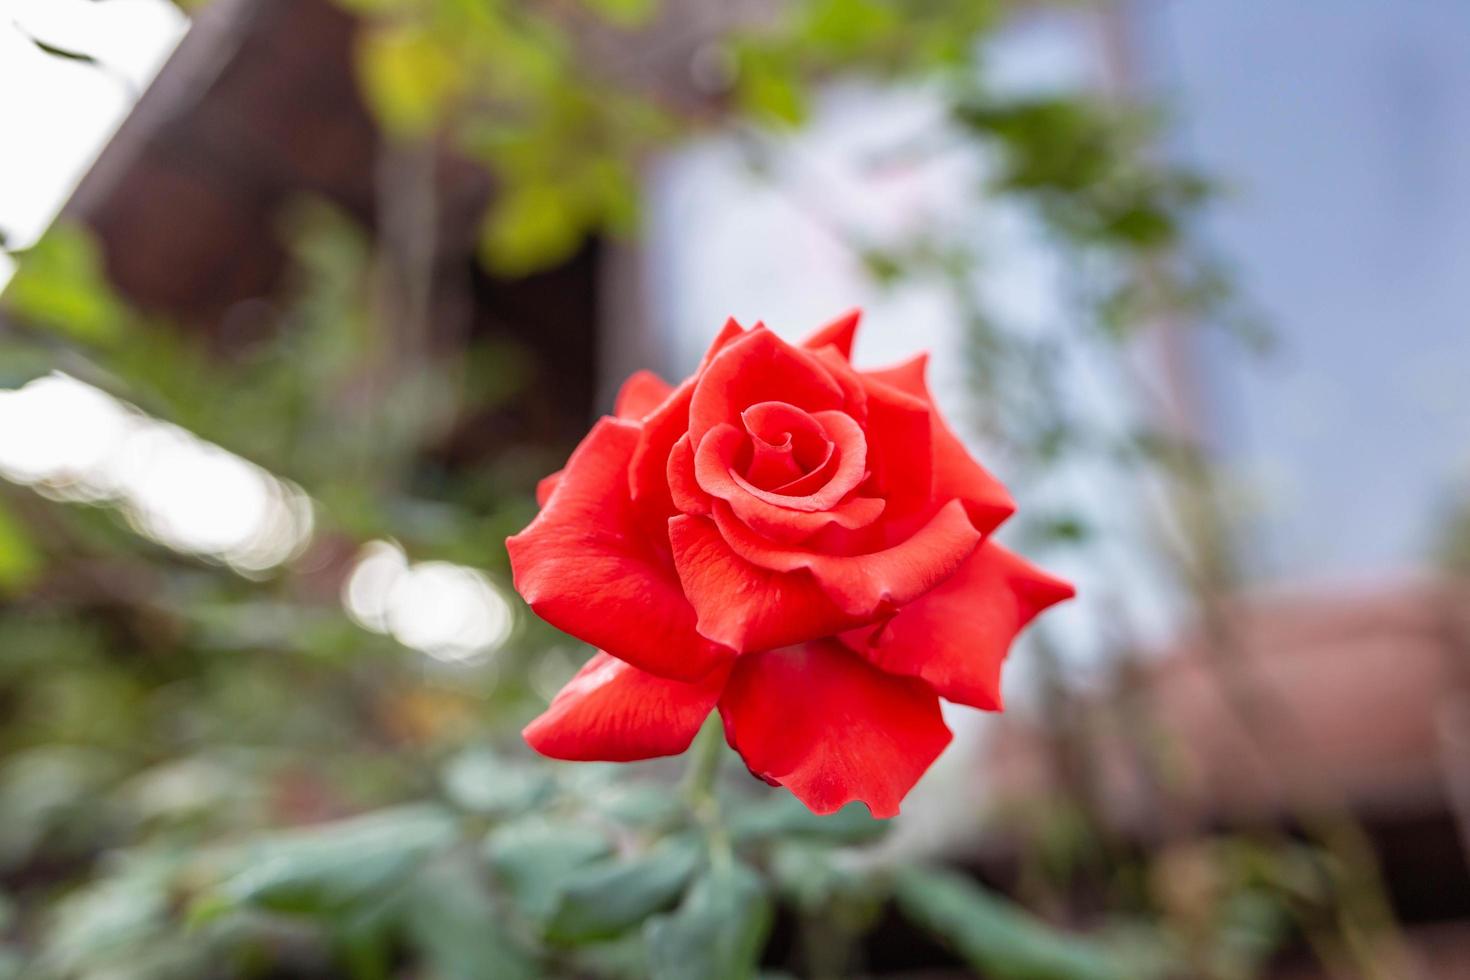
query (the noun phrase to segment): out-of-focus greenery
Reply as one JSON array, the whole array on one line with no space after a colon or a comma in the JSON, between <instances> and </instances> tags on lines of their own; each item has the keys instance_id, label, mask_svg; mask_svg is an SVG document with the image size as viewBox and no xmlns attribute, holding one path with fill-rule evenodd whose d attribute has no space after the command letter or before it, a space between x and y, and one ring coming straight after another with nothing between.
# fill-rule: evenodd
<instances>
[{"instance_id":1,"label":"out-of-focus greenery","mask_svg":"<svg viewBox=\"0 0 1470 980\"><path fill-rule=\"evenodd\" d=\"M1022 907L952 870L894 862L882 826L857 809L816 818L787 795L742 778L678 792L669 766L559 766L532 757L515 734L587 652L520 611L515 634L487 663L439 664L351 623L338 601L342 566L364 541L391 538L413 556L473 564L507 587L503 539L534 512L529 490L565 447L512 446L469 471L437 463L432 452L460 422L514 401L536 376L527 352L493 339L447 353L407 343L380 281L381 244L324 205L304 201L281 230L295 269L263 336L223 357L200 333L138 315L108 290L94 243L63 226L26 251L2 305L0 388L60 369L239 454L304 488L316 505L315 543L285 571L247 577L142 540L112 508L47 501L30 490L0 484L0 975L94 980L275 976L458 978L544 976L745 978L765 963L820 978L860 973L863 937L894 913L977 974L1023 980L1172 976L1249 978L1304 917L1330 902L1318 851L1229 838L1191 842L1156 857L1115 853L1077 800L1047 800L1002 826L1020 827ZM1083 452L1150 460L1184 452L1155 430L1125 436L1094 429L1059 392L1063 342L1116 349L1159 318L1215 316L1227 294L1224 276L1189 245L1185 229L1209 187L1149 153L1156 122L1138 108L1085 93L1003 98L984 87L974 59L1004 11L972 0L800 0L752 22L719 20L693 45L705 75L693 97L670 98L665 82L640 71L640 38L679 13L649 0L516 3L481 0L342 0L366 19L356 60L364 94L387 132L404 146L445 148L485 165L496 182L480 252L493 271L517 274L558 262L588 235L635 231L640 167L655 153L718 125L748 126L752 136L801 124L816 87L836 75L925 80L948 102L951 132L997 162L976 194L1027 208L1078 273L1074 333L1042 338L1000 321L973 288L980 248L923 240L895 252L853 242L878 282L940 277L969 319L980 421L1020 460L1042 472ZM1055 513L1033 523L1033 533L1059 547L1087 547L1085 520ZM790 954L767 948L778 916L800 933ZM1104 897L1089 908L1070 900L1079 881Z\"/></svg>"},{"instance_id":2,"label":"out-of-focus greenery","mask_svg":"<svg viewBox=\"0 0 1470 980\"><path fill-rule=\"evenodd\" d=\"M630 232L636 225L639 168L652 154L734 112L770 126L801 123L815 82L849 69L883 77L968 71L978 35L997 21L998 6L988 0L807 0L774 6L710 3L698 11L648 0L573 0L567 3L531 4L453 0L338 0L371 18L372 26L359 41L358 68L365 96L388 131L408 140L439 133L459 151L491 168L500 187L483 227L483 255L492 268L514 274L564 258L592 231ZM657 66L673 54L701 67L673 78Z\"/></svg>"}]
</instances>

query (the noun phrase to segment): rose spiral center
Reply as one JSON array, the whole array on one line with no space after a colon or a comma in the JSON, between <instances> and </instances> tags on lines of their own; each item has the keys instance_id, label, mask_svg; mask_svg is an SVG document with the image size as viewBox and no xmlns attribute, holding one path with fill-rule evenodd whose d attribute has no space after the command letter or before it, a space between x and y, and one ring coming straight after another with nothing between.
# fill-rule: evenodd
<instances>
[{"instance_id":1,"label":"rose spiral center","mask_svg":"<svg viewBox=\"0 0 1470 980\"><path fill-rule=\"evenodd\" d=\"M836 447L819 421L805 411L783 402L761 402L742 412L742 421L749 439L749 459L741 469L744 476L754 487L775 492L785 492L788 486L824 469L832 459Z\"/></svg>"}]
</instances>

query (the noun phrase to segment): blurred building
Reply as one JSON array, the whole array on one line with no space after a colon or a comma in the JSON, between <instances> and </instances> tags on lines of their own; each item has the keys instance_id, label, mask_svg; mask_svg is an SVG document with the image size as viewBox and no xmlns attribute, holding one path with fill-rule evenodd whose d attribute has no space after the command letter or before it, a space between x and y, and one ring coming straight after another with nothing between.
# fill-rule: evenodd
<instances>
[{"instance_id":1,"label":"blurred building","mask_svg":"<svg viewBox=\"0 0 1470 980\"><path fill-rule=\"evenodd\" d=\"M223 354L278 327L271 298L289 285L282 222L302 199L322 199L359 220L383 242L390 277L411 259L392 250L405 217L378 188L412 166L434 167L436 214L428 321L441 333L427 342L449 345L474 336L505 337L530 350L548 377L511 408L514 417L477 420L447 452L475 455L499 434L569 446L584 432L596 388L596 335L603 303L595 242L559 268L514 281L491 279L475 258L476 231L491 189L482 169L444 153L426 164L398 150L378 132L359 96L352 66L353 18L329 0L224 0L208 5L78 187L63 213L94 231L102 246L108 275L119 292L137 307L206 333Z\"/></svg>"}]
</instances>

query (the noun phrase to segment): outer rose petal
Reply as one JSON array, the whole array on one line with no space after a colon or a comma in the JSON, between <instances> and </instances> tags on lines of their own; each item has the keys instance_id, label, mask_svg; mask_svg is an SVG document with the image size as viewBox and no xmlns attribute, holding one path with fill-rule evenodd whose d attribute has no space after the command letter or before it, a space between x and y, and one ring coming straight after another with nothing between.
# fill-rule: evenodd
<instances>
[{"instance_id":1,"label":"outer rose petal","mask_svg":"<svg viewBox=\"0 0 1470 980\"><path fill-rule=\"evenodd\" d=\"M842 640L885 672L922 678L945 699L987 710L1001 710L1001 666L1016 635L1041 611L1076 594L1072 586L1041 571L1018 556L988 540L978 547L954 575L922 598L904 608L884 625L857 630L843 636Z\"/></svg>"},{"instance_id":2,"label":"outer rose petal","mask_svg":"<svg viewBox=\"0 0 1470 980\"><path fill-rule=\"evenodd\" d=\"M830 345L835 347L845 359L850 360L856 330L861 317L861 309L852 309L817 330L805 339L801 346L814 350Z\"/></svg>"},{"instance_id":3,"label":"outer rose petal","mask_svg":"<svg viewBox=\"0 0 1470 980\"><path fill-rule=\"evenodd\" d=\"M558 470L542 478L537 484L535 494L538 506L544 507L562 478L564 470Z\"/></svg>"},{"instance_id":4,"label":"outer rose petal","mask_svg":"<svg viewBox=\"0 0 1470 980\"><path fill-rule=\"evenodd\" d=\"M862 382L867 394L868 418L866 425L869 464L875 483L888 503L891 520L904 513L923 516L932 503L943 503L947 500L934 494L932 476L934 463L931 410L926 402L880 380L862 376Z\"/></svg>"},{"instance_id":5,"label":"outer rose petal","mask_svg":"<svg viewBox=\"0 0 1470 980\"><path fill-rule=\"evenodd\" d=\"M907 539L882 551L849 556L821 554L779 545L761 538L736 519L727 503L716 500L712 512L720 534L735 554L761 568L782 572L807 570L836 606L853 617L866 621L885 616L922 596L950 577L981 541L981 535L974 529L959 501L953 501L938 510L926 524ZM703 624L704 611L690 589L676 551L676 565Z\"/></svg>"},{"instance_id":6,"label":"outer rose petal","mask_svg":"<svg viewBox=\"0 0 1470 980\"><path fill-rule=\"evenodd\" d=\"M718 699L724 683L724 671L717 671L709 679L696 683L675 682L642 671L600 650L555 697L547 710L523 730L523 737L537 752L553 758L576 761L630 761L681 753L687 748Z\"/></svg>"},{"instance_id":7,"label":"outer rose petal","mask_svg":"<svg viewBox=\"0 0 1470 980\"><path fill-rule=\"evenodd\" d=\"M702 636L742 653L763 650L828 636L870 622L871 618L854 617L837 608L807 572L776 572L753 565L732 552L711 519L684 515L669 520L669 535L680 580L698 615L697 629Z\"/></svg>"},{"instance_id":8,"label":"outer rose petal","mask_svg":"<svg viewBox=\"0 0 1470 980\"><path fill-rule=\"evenodd\" d=\"M648 671L671 678L691 680L705 676L730 655L694 632L695 612L685 597L669 560L642 531L629 500L626 470L640 431L637 423L602 418L573 454L545 508L525 530L507 541L517 592L547 622Z\"/></svg>"},{"instance_id":9,"label":"outer rose petal","mask_svg":"<svg viewBox=\"0 0 1470 980\"><path fill-rule=\"evenodd\" d=\"M631 375L623 384L616 398L614 413L616 417L624 419L640 419L657 407L672 393L673 388L651 371L641 370Z\"/></svg>"},{"instance_id":10,"label":"outer rose petal","mask_svg":"<svg viewBox=\"0 0 1470 980\"><path fill-rule=\"evenodd\" d=\"M628 479L633 500L645 517L648 531L662 533L664 519L675 511L668 488L666 474L669 456L675 443L688 431L690 403L696 381L717 353L745 332L732 317L725 324L712 343L695 375L675 388L665 400L643 418L643 429L629 469Z\"/></svg>"},{"instance_id":11,"label":"outer rose petal","mask_svg":"<svg viewBox=\"0 0 1470 980\"><path fill-rule=\"evenodd\" d=\"M952 739L941 715L938 697L922 682L883 674L840 645L827 640L747 655L737 659L719 704L727 739L754 773L772 783L785 786L817 814L831 813L852 800L862 800L876 818L896 816L902 799Z\"/></svg>"},{"instance_id":12,"label":"outer rose petal","mask_svg":"<svg viewBox=\"0 0 1470 980\"><path fill-rule=\"evenodd\" d=\"M922 400L930 409L933 452L933 495L935 500L962 499L977 529L987 534L1015 512L1015 503L1003 485L973 458L939 413L925 380L927 355L922 354L893 368L864 373L864 378L886 384Z\"/></svg>"},{"instance_id":13,"label":"outer rose petal","mask_svg":"<svg viewBox=\"0 0 1470 980\"><path fill-rule=\"evenodd\" d=\"M615 401L614 416L621 419L639 419L658 406L674 389L651 371L641 370L631 375L623 384ZM561 477L563 471L559 470L539 480L536 489L536 498L539 506L545 506Z\"/></svg>"}]
</instances>

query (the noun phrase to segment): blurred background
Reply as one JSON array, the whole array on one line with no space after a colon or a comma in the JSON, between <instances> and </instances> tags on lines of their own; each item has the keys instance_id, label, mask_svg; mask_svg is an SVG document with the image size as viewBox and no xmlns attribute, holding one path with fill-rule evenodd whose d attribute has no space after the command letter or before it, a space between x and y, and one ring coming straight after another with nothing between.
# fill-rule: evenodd
<instances>
[{"instance_id":1,"label":"blurred background","mask_svg":"<svg viewBox=\"0 0 1470 980\"><path fill-rule=\"evenodd\" d=\"M1469 8L1458 2L815 0L0 0L0 978L539 977L1447 978L1470 975L1470 280ZM928 347L937 400L1023 506L1000 538L1078 585L1080 597L1030 630L1008 664L1005 713L946 712L957 740L887 826L851 809L820 820L725 760L718 849L708 851L677 788L683 760L573 767L536 760L517 735L591 651L535 620L511 590L503 540L534 515L533 484L560 463L633 369L682 377L729 314L796 338L854 305L866 311L855 360L874 367Z\"/></svg>"}]
</instances>

